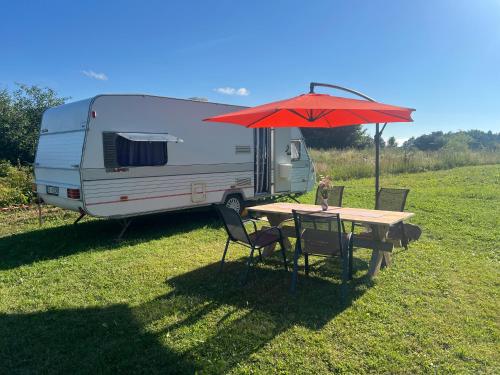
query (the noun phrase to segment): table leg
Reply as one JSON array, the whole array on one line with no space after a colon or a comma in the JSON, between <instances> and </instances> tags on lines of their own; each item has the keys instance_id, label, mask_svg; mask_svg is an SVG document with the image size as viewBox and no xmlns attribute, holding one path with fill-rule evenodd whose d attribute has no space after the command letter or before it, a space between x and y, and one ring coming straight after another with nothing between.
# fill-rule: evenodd
<instances>
[{"instance_id":1,"label":"table leg","mask_svg":"<svg viewBox=\"0 0 500 375\"><path fill-rule=\"evenodd\" d=\"M369 270L368 272L370 277L375 277L378 273L379 269L380 270L383 258L383 252L378 250L373 249L375 250L372 250L372 253L369 266Z\"/></svg>"},{"instance_id":2,"label":"table leg","mask_svg":"<svg viewBox=\"0 0 500 375\"><path fill-rule=\"evenodd\" d=\"M390 267L392 262L392 254L393 253L384 251L383 254L382 262L381 267L382 268Z\"/></svg>"},{"instance_id":3,"label":"table leg","mask_svg":"<svg viewBox=\"0 0 500 375\"><path fill-rule=\"evenodd\" d=\"M389 267L391 263L392 257L391 252L378 250L377 248L372 249L372 253L368 272L370 277L375 277L378 273L381 268ZM386 235L388 230L388 226L382 225L372 226L373 237L374 241L385 242L386 240Z\"/></svg>"},{"instance_id":4,"label":"table leg","mask_svg":"<svg viewBox=\"0 0 500 375\"><path fill-rule=\"evenodd\" d=\"M291 216L292 215L280 214L268 214L266 215L271 226L277 226L283 221L290 218ZM264 248L263 252L263 256L270 256L274 252L276 245L275 243ZM284 243L285 247L287 250L291 249L291 244L287 236L284 239Z\"/></svg>"}]
</instances>

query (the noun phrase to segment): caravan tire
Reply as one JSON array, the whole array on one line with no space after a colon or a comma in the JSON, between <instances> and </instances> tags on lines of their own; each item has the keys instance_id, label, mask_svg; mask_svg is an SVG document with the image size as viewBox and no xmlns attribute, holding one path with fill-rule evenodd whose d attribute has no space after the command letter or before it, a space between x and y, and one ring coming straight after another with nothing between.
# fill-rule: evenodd
<instances>
[{"instance_id":1,"label":"caravan tire","mask_svg":"<svg viewBox=\"0 0 500 375\"><path fill-rule=\"evenodd\" d=\"M226 197L225 203L224 203L226 207L230 208L241 214L244 207L243 202L241 196L237 194L233 194Z\"/></svg>"}]
</instances>

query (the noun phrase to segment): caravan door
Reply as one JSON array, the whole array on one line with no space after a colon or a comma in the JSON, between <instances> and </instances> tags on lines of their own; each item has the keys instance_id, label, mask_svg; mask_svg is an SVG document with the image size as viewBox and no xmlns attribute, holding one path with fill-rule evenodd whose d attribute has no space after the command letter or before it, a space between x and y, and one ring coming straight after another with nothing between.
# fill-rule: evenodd
<instances>
[{"instance_id":1,"label":"caravan door","mask_svg":"<svg viewBox=\"0 0 500 375\"><path fill-rule=\"evenodd\" d=\"M272 136L273 154L273 171L274 193L286 192L290 192L291 186L292 169L290 148L291 130L290 128L276 128L271 131Z\"/></svg>"},{"instance_id":2,"label":"caravan door","mask_svg":"<svg viewBox=\"0 0 500 375\"><path fill-rule=\"evenodd\" d=\"M290 143L292 169L291 188L291 192L298 193L302 193L308 191L312 172L312 163L309 156L303 139L293 139Z\"/></svg>"},{"instance_id":3,"label":"caravan door","mask_svg":"<svg viewBox=\"0 0 500 375\"><path fill-rule=\"evenodd\" d=\"M271 193L270 187L271 165L271 131L267 128L258 128L253 130L254 134L254 191L255 195L267 195Z\"/></svg>"}]
</instances>

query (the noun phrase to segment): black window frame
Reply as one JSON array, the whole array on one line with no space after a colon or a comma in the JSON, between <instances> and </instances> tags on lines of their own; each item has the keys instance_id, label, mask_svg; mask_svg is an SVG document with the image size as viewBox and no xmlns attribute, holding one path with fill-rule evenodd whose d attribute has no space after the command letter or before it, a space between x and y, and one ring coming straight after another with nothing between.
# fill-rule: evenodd
<instances>
[{"instance_id":1,"label":"black window frame","mask_svg":"<svg viewBox=\"0 0 500 375\"><path fill-rule=\"evenodd\" d=\"M107 169L120 168L155 167L160 167L168 164L168 141L163 142L153 141L134 141L121 136L116 132L103 132L103 149L104 167ZM160 162L158 163L124 163L119 156L120 148L119 142L132 142L149 143L153 144L162 143L164 150L164 156Z\"/></svg>"},{"instance_id":2,"label":"black window frame","mask_svg":"<svg viewBox=\"0 0 500 375\"><path fill-rule=\"evenodd\" d=\"M290 143L290 151L291 161L299 161L301 160L302 152L302 141L300 140L291 140ZM294 143L299 145L299 147L295 149L299 150L298 151L298 156L297 158L293 158L292 145Z\"/></svg>"}]
</instances>

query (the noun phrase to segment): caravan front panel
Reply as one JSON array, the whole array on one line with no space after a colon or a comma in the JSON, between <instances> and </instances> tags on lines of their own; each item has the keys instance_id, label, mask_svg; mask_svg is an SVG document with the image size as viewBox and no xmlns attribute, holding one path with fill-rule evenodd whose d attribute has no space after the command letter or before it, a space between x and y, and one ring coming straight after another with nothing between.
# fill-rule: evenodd
<instances>
[{"instance_id":1,"label":"caravan front panel","mask_svg":"<svg viewBox=\"0 0 500 375\"><path fill-rule=\"evenodd\" d=\"M76 192L81 190L80 175L80 168L90 101L89 99L48 109L43 115L38 146L34 163L35 181L37 193L46 203L76 211L83 207L83 203Z\"/></svg>"}]
</instances>

